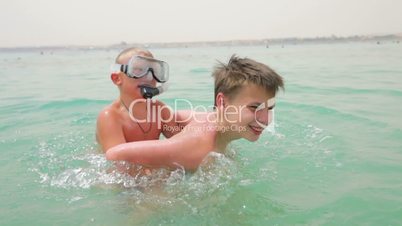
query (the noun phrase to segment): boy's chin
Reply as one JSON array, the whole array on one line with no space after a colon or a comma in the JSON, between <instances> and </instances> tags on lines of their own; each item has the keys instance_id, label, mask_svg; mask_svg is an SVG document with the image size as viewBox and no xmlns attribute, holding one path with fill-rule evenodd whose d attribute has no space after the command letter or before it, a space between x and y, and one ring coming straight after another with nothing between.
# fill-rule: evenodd
<instances>
[{"instance_id":1,"label":"boy's chin","mask_svg":"<svg viewBox=\"0 0 402 226\"><path fill-rule=\"evenodd\" d=\"M260 135L248 134L247 136L243 137L245 139L251 142L253 142L257 141L260 137Z\"/></svg>"}]
</instances>

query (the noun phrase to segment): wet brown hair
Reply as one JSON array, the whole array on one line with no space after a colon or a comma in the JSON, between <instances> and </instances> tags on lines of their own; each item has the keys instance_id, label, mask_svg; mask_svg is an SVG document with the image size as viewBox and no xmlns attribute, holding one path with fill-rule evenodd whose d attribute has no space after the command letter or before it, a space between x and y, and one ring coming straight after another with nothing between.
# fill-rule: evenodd
<instances>
[{"instance_id":1,"label":"wet brown hair","mask_svg":"<svg viewBox=\"0 0 402 226\"><path fill-rule=\"evenodd\" d=\"M267 92L271 92L275 95L277 91L281 88L283 91L284 87L284 82L282 77L276 73L276 72L266 65L256 61L249 58L240 58L235 55L232 55L228 63L226 64L219 62L217 66L215 66L212 76L213 76L215 81L215 85L214 94L215 100L218 93L222 93L230 98L234 96L243 85L254 84L263 87Z\"/></svg>"}]
</instances>

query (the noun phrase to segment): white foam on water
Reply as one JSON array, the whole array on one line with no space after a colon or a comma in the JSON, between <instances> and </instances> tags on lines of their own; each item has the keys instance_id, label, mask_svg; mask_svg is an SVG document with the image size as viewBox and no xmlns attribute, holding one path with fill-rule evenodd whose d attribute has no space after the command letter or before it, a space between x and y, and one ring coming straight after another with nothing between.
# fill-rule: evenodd
<instances>
[{"instance_id":1,"label":"white foam on water","mask_svg":"<svg viewBox=\"0 0 402 226\"><path fill-rule=\"evenodd\" d=\"M81 191L96 188L106 189L115 188L120 189L122 195L129 197L137 204L141 203L152 204L164 207L177 204L184 205L190 208L194 208L190 204L194 198L201 198L206 197L215 192L226 188L237 175L237 165L233 159L234 151L230 151L226 154L222 154L213 152L206 156L198 170L193 173L186 172L183 168L179 167L173 171L165 169L152 169L150 174L145 173L144 169L140 166L121 161L122 162L113 162L107 161L104 155L98 151L96 146L92 144L84 145L80 148L80 142L86 139L74 137L67 139L64 137L57 137L52 140L47 142L41 142L37 145L37 149L32 155L37 159L30 169L33 172L37 173L38 177L36 181L46 187L71 191L71 196L65 200L69 203L74 203L86 198L85 195L80 195ZM134 170L138 174L131 175L125 172L125 170Z\"/></svg>"}]
</instances>

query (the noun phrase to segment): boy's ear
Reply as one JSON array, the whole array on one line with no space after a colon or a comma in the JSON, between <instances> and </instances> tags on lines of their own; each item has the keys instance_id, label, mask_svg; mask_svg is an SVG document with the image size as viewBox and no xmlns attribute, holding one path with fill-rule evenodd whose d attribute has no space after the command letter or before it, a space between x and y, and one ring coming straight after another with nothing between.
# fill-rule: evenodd
<instances>
[{"instance_id":1,"label":"boy's ear","mask_svg":"<svg viewBox=\"0 0 402 226\"><path fill-rule=\"evenodd\" d=\"M121 77L119 73L112 73L111 75L111 79L115 85L121 85L122 81Z\"/></svg>"},{"instance_id":2,"label":"boy's ear","mask_svg":"<svg viewBox=\"0 0 402 226\"><path fill-rule=\"evenodd\" d=\"M219 108L225 107L225 99L226 99L223 93L219 92L216 97L215 103L216 101L216 107Z\"/></svg>"}]
</instances>

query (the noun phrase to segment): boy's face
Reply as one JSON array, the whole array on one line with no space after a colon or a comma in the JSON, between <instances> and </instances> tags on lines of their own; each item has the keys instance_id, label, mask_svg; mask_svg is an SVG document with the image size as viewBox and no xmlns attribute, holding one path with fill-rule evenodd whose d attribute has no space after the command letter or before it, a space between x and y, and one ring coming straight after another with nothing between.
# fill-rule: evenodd
<instances>
[{"instance_id":1,"label":"boy's face","mask_svg":"<svg viewBox=\"0 0 402 226\"><path fill-rule=\"evenodd\" d=\"M272 110L274 103L274 96L273 92L268 92L262 87L252 84L246 84L231 98L226 98L228 103L225 106L225 120L230 126L233 138L244 138L250 141L256 141L264 129L272 120Z\"/></svg>"},{"instance_id":2,"label":"boy's face","mask_svg":"<svg viewBox=\"0 0 402 226\"><path fill-rule=\"evenodd\" d=\"M146 76L139 78L131 78L126 75L127 74L121 73L120 74L122 82L120 87L121 91L121 92L133 97L137 98L141 98L142 96L140 90L139 85L147 85L152 87L156 87L156 83L155 79L151 78L151 80L147 74Z\"/></svg>"},{"instance_id":3,"label":"boy's face","mask_svg":"<svg viewBox=\"0 0 402 226\"><path fill-rule=\"evenodd\" d=\"M117 75L118 77L118 82L117 83L112 79L116 85L118 85L120 89L121 93L132 97L135 98L142 98L142 96L139 88L138 87L139 85L143 85L145 84L150 86L155 87L157 82L156 81L152 76L151 74L146 75L140 78L132 78L128 77L125 73L122 72ZM152 55L149 55L143 52L140 52L133 55L138 55L148 57L152 57ZM128 58L123 60L124 64L127 64L131 57L126 57Z\"/></svg>"}]
</instances>

